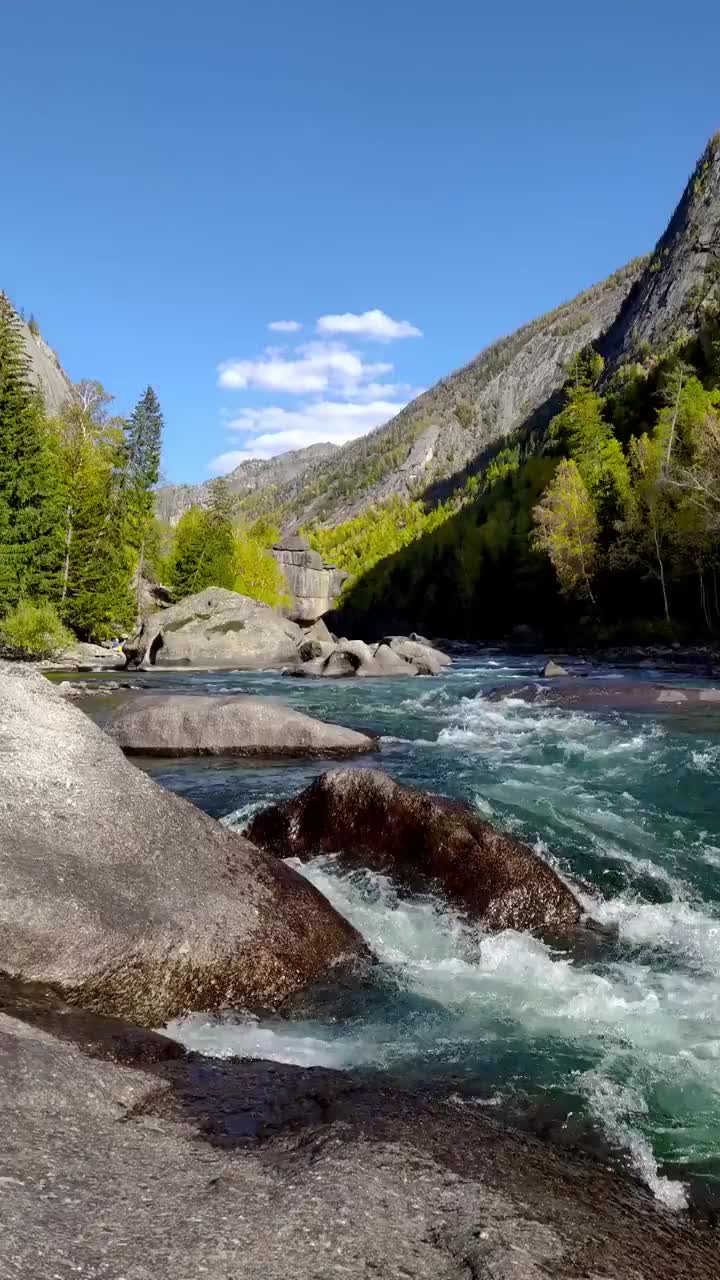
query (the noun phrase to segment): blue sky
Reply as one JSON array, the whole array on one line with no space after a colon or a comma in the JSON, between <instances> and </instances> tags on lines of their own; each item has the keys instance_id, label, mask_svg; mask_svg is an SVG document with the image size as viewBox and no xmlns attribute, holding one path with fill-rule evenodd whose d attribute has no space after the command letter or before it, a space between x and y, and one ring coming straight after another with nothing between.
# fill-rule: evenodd
<instances>
[{"instance_id":1,"label":"blue sky","mask_svg":"<svg viewBox=\"0 0 720 1280\"><path fill-rule=\"evenodd\" d=\"M498 7L471 0L369 0L358 6L326 0L131 0L1 0L3 59L3 196L0 202L0 286L37 319L73 378L97 377L115 394L117 411L127 412L149 382L158 390L166 417L165 474L172 480L197 480L243 456L263 456L318 439L345 439L388 417L416 391L471 358L484 345L653 247L707 138L720 124L720 7L715 0L608 0L600 8L566 0L519 0ZM267 328L278 320L303 326L295 330Z\"/></svg>"}]
</instances>

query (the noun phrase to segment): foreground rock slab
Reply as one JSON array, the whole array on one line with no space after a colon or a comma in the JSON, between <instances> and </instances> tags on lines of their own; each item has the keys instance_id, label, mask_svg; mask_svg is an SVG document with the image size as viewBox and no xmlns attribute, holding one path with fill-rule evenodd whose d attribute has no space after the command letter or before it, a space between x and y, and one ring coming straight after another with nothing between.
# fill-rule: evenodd
<instances>
[{"instance_id":1,"label":"foreground rock slab","mask_svg":"<svg viewBox=\"0 0 720 1280\"><path fill-rule=\"evenodd\" d=\"M334 967L367 955L361 937L304 878L177 797L164 791L126 760L118 747L78 709L67 703L42 675L26 667L0 663L0 968L22 977L52 983L73 1002L155 1027L187 1010L277 1004Z\"/></svg>"},{"instance_id":2,"label":"foreground rock slab","mask_svg":"<svg viewBox=\"0 0 720 1280\"><path fill-rule=\"evenodd\" d=\"M110 729L111 735L124 752L168 756L192 754L216 754L246 756L343 756L378 750L378 740L351 729L317 720L274 699L240 695L220 696L171 695L154 697L141 696L115 713Z\"/></svg>"},{"instance_id":3,"label":"foreground rock slab","mask_svg":"<svg viewBox=\"0 0 720 1280\"><path fill-rule=\"evenodd\" d=\"M580 904L554 871L528 846L480 818L469 806L399 784L381 770L356 769L326 772L297 797L256 814L247 832L249 839L281 858L293 856L305 860L321 854L337 854L343 863L368 866L413 887L423 880L438 883L451 901L490 929L534 930L565 935L573 933L581 918Z\"/></svg>"},{"instance_id":4,"label":"foreground rock slab","mask_svg":"<svg viewBox=\"0 0 720 1280\"><path fill-rule=\"evenodd\" d=\"M657 1205L643 1188L571 1149L562 1150L492 1121L481 1107L464 1104L452 1085L411 1089L391 1079L256 1061L216 1060L186 1054L169 1039L70 1008L42 988L19 989L0 978L0 1120L3 1135L0 1276L33 1280L152 1280L201 1277L205 1280L327 1280L409 1280L579 1280L717 1280L717 1240L713 1232Z\"/></svg>"},{"instance_id":5,"label":"foreground rock slab","mask_svg":"<svg viewBox=\"0 0 720 1280\"><path fill-rule=\"evenodd\" d=\"M720 688L681 687L674 685L662 685L649 682L611 681L595 685L584 680L570 678L566 683L553 680L552 687L536 683L520 685L503 685L487 694L490 701L501 701L507 698L519 699L535 705L594 710L607 710L661 712L671 710L701 712L720 711Z\"/></svg>"},{"instance_id":6,"label":"foreground rock slab","mask_svg":"<svg viewBox=\"0 0 720 1280\"><path fill-rule=\"evenodd\" d=\"M146 617L138 635L123 647L129 666L228 668L252 670L281 667L299 662L297 649L306 636L302 628L266 605L235 592L213 587L184 599L177 604Z\"/></svg>"}]
</instances>

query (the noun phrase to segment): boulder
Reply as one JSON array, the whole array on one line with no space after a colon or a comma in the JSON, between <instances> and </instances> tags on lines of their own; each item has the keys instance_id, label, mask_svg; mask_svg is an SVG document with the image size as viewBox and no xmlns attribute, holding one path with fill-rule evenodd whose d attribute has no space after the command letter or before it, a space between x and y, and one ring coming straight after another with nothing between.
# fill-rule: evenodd
<instances>
[{"instance_id":1,"label":"boulder","mask_svg":"<svg viewBox=\"0 0 720 1280\"><path fill-rule=\"evenodd\" d=\"M256 670L298 663L298 647L305 638L301 628L266 605L238 593L219 588L211 588L184 599L168 609L147 616L138 635L123 647L129 666L190 667Z\"/></svg>"},{"instance_id":2,"label":"boulder","mask_svg":"<svg viewBox=\"0 0 720 1280\"><path fill-rule=\"evenodd\" d=\"M377 750L378 740L353 730L317 720L274 699L240 695L222 696L179 695L141 696L121 708L114 716L109 731L124 753L169 756L193 754L215 754L245 756L342 756Z\"/></svg>"},{"instance_id":3,"label":"boulder","mask_svg":"<svg viewBox=\"0 0 720 1280\"><path fill-rule=\"evenodd\" d=\"M561 1147L505 1124L499 1108L480 1107L460 1081L405 1083L387 1076L188 1054L172 1039L64 1005L48 990L5 983L0 975L0 1124L3 1133L1 1275L16 1280L120 1280L278 1280L361 1279L457 1280L472 1276L498 1280L577 1280L579 1276L634 1280L717 1280L717 1235L688 1214L667 1212L642 1186L567 1142Z\"/></svg>"},{"instance_id":4,"label":"boulder","mask_svg":"<svg viewBox=\"0 0 720 1280\"><path fill-rule=\"evenodd\" d=\"M467 805L402 785L380 770L337 770L321 775L297 797L258 813L249 826L247 837L279 858L296 857L304 861L321 854L337 854L343 863L369 867L414 888L429 882L439 885L451 901L487 928L529 930L563 936L572 934L581 920L581 906L557 874L522 841L493 827Z\"/></svg>"},{"instance_id":5,"label":"boulder","mask_svg":"<svg viewBox=\"0 0 720 1280\"><path fill-rule=\"evenodd\" d=\"M163 790L129 762L107 735L37 672L23 666L0 664L0 970L53 985L72 1002L156 1026L188 1010L274 1005L331 969L367 954L360 936L304 878L179 798Z\"/></svg>"},{"instance_id":6,"label":"boulder","mask_svg":"<svg viewBox=\"0 0 720 1280\"><path fill-rule=\"evenodd\" d=\"M451 665L451 658L425 641L420 641L402 637L392 637L385 642L397 655L418 667L420 674L436 675L440 673L442 669Z\"/></svg>"},{"instance_id":7,"label":"boulder","mask_svg":"<svg viewBox=\"0 0 720 1280\"><path fill-rule=\"evenodd\" d=\"M546 664L541 674L545 678L555 678L568 677L569 673L566 669L552 659L550 659Z\"/></svg>"},{"instance_id":8,"label":"boulder","mask_svg":"<svg viewBox=\"0 0 720 1280\"><path fill-rule=\"evenodd\" d=\"M307 539L298 535L289 535L273 546L272 553L283 572L291 602L286 611L288 617L299 623L315 622L333 608L348 575L332 565L325 564L320 553L312 549Z\"/></svg>"},{"instance_id":9,"label":"boulder","mask_svg":"<svg viewBox=\"0 0 720 1280\"><path fill-rule=\"evenodd\" d=\"M437 672L431 672L429 665L422 660L418 663L412 662L385 643L381 643L375 649L373 655L373 666L376 674L388 676L406 676L422 674L434 674Z\"/></svg>"},{"instance_id":10,"label":"boulder","mask_svg":"<svg viewBox=\"0 0 720 1280\"><path fill-rule=\"evenodd\" d=\"M510 697L538 705L603 711L609 710L657 713L672 710L687 712L720 712L720 687L687 687L621 680L609 681L596 685L583 680L572 684L552 687L535 684L498 686L487 695L488 700L497 702Z\"/></svg>"}]
</instances>

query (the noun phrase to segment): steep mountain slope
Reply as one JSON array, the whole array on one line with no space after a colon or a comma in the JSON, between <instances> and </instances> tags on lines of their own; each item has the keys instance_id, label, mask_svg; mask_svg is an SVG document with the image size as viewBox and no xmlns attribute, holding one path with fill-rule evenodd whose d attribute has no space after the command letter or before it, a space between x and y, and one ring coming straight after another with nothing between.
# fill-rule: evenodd
<instances>
[{"instance_id":1,"label":"steep mountain slope","mask_svg":"<svg viewBox=\"0 0 720 1280\"><path fill-rule=\"evenodd\" d=\"M30 365L30 377L34 384L41 390L48 415L57 414L63 406L74 394L73 384L61 365L56 354L39 334L34 334L23 320L22 325L23 338Z\"/></svg>"},{"instance_id":2,"label":"steep mountain slope","mask_svg":"<svg viewBox=\"0 0 720 1280\"><path fill-rule=\"evenodd\" d=\"M598 344L610 370L641 355L644 347L658 348L696 327L703 303L717 296L720 282L720 135L719 131L709 142L692 175L666 230L611 326Z\"/></svg>"},{"instance_id":3,"label":"steep mountain slope","mask_svg":"<svg viewBox=\"0 0 720 1280\"><path fill-rule=\"evenodd\" d=\"M290 482L279 485L272 498L276 515L284 527L292 530L311 521L337 524L396 493L404 497L452 488L452 479L481 466L483 453L511 435L534 415L562 383L563 373L573 354L595 339L611 325L644 264L642 259L632 262L601 283L488 347L466 366L448 376L411 403L390 422L363 437L344 446L305 476L294 476Z\"/></svg>"},{"instance_id":4,"label":"steep mountain slope","mask_svg":"<svg viewBox=\"0 0 720 1280\"><path fill-rule=\"evenodd\" d=\"M332 443L320 443L298 450L285 453L268 460L252 459L242 463L225 477L228 481L231 491L239 496L243 508L250 517L267 513L276 503L276 490L299 481L309 469L329 458L338 450ZM209 499L209 482L195 485L170 485L161 487L157 492L156 509L158 516L173 526L192 505L205 506Z\"/></svg>"}]
</instances>

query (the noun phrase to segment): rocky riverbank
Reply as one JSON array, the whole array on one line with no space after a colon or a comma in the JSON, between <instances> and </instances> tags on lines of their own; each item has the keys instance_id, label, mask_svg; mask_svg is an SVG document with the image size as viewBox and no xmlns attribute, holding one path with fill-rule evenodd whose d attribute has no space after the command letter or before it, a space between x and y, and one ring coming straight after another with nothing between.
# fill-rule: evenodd
<instances>
[{"instance_id":1,"label":"rocky riverbank","mask_svg":"<svg viewBox=\"0 0 720 1280\"><path fill-rule=\"evenodd\" d=\"M125 1278L204 1275L210 1280L330 1276L461 1280L485 1274L500 1280L577 1280L581 1276L626 1280L710 1279L716 1272L717 1238L706 1222L662 1208L635 1180L607 1167L607 1147L595 1158L579 1149L574 1127L536 1116L524 1128L549 1131L553 1141L540 1141L451 1074L433 1082L186 1053L173 1039L151 1030L186 1010L291 1010L326 983L362 988L379 966L362 937L311 884L280 859L343 846L357 865L375 866L402 885L420 875L442 884L448 897L474 910L489 928L573 929L579 922L578 901L543 858L468 810L365 769L334 774L287 805L258 815L245 839L159 788L124 759L116 744L31 669L0 663L0 1013L3 1225L0 1274L46 1280L49 1275Z\"/></svg>"}]
</instances>

